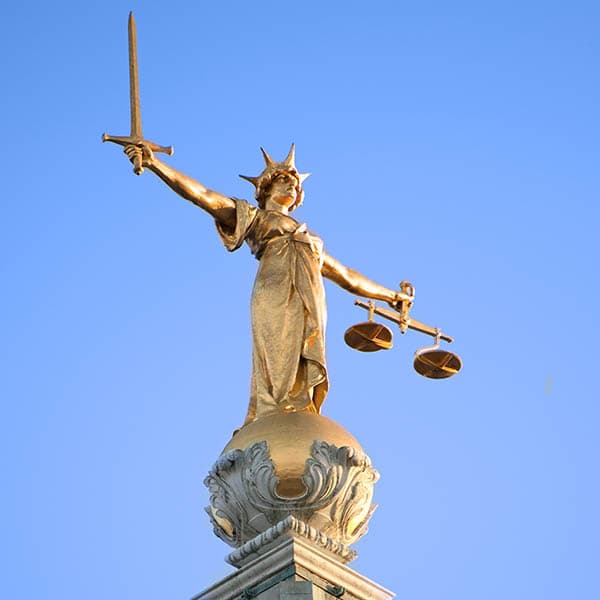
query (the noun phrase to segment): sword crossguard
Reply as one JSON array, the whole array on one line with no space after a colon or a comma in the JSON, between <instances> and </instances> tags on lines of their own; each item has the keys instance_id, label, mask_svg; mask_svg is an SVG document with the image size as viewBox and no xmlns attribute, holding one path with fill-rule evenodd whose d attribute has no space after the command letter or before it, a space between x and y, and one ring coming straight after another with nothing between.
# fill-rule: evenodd
<instances>
[{"instance_id":1,"label":"sword crossguard","mask_svg":"<svg viewBox=\"0 0 600 600\"><path fill-rule=\"evenodd\" d=\"M136 146L141 148L144 145L154 152L158 152L173 156L174 150L173 146L161 146L151 141L135 136L112 136L105 133L102 136L102 142L111 142L124 147L131 146ZM143 173L144 169L142 165L142 157L138 154L134 159L134 168L133 170L136 175L140 175Z\"/></svg>"}]
</instances>

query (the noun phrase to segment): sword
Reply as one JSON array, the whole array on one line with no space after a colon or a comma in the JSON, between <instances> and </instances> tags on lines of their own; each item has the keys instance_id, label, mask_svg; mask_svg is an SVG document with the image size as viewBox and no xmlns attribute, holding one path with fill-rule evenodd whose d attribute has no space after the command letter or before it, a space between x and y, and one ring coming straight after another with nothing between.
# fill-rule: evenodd
<instances>
[{"instance_id":1,"label":"sword","mask_svg":"<svg viewBox=\"0 0 600 600\"><path fill-rule=\"evenodd\" d=\"M142 132L140 105L139 82L137 56L137 44L136 27L133 12L130 12L128 22L129 62L130 90L130 107L131 127L129 136L112 136L105 133L102 136L102 141L115 143L122 146L134 145L139 147L143 144L147 146L154 152L161 152L170 155L174 152L173 146L165 147L144 139ZM137 176L143 173L142 158L141 154L134 157L134 172Z\"/></svg>"}]
</instances>

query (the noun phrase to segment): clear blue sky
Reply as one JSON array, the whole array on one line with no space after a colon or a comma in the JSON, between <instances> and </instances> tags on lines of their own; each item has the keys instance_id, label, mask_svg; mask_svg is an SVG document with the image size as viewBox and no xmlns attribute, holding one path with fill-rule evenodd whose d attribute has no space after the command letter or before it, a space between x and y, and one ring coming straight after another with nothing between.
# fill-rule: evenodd
<instances>
[{"instance_id":1,"label":"clear blue sky","mask_svg":"<svg viewBox=\"0 0 600 600\"><path fill-rule=\"evenodd\" d=\"M295 140L299 169L314 173L306 183L306 202L295 215L323 237L330 254L389 287L410 279L418 290L413 316L452 333L465 366L460 376L444 382L428 381L412 372L412 352L429 339L414 333L396 335L394 350L369 356L344 346L344 329L365 317L346 293L329 285L328 354L332 388L323 413L341 422L361 441L381 474L370 533L356 545L360 555L353 567L408 600L590 600L599 598L599 404L598 233L600 189L600 8L597 2L247 2L5 3L1 10L3 210L0 218L2 459L2 596L14 600L187 599L231 571L223 560L229 549L213 536L203 508L208 501L201 480L246 413L250 366L249 297L256 264L246 248L230 256L219 243L211 219L173 194L149 173L137 178L118 147L100 143L100 133L125 134L129 130L126 19L132 7L137 17L144 130L153 141L176 146L170 163L223 193L251 198L251 187L236 176L261 171L260 144L280 158Z\"/></svg>"}]
</instances>

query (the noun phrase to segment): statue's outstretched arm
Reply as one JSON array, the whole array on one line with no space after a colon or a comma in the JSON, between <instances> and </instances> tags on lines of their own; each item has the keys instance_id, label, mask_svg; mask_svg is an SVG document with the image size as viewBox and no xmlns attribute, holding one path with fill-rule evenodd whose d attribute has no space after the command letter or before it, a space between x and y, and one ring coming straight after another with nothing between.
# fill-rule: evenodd
<instances>
[{"instance_id":1,"label":"statue's outstretched arm","mask_svg":"<svg viewBox=\"0 0 600 600\"><path fill-rule=\"evenodd\" d=\"M132 146L125 147L125 152L132 162L136 154L142 153L142 165L154 173L179 195L207 212L220 224L226 228L234 229L236 221L236 211L234 201L230 198L207 188L199 182L178 171L155 157L153 152L146 146Z\"/></svg>"},{"instance_id":2,"label":"statue's outstretched arm","mask_svg":"<svg viewBox=\"0 0 600 600\"><path fill-rule=\"evenodd\" d=\"M393 306L402 300L408 300L409 296L401 292L389 289L374 282L355 270L347 267L326 253L325 253L321 271L323 276L327 278L346 290L354 294L375 300L379 300L384 301Z\"/></svg>"}]
</instances>

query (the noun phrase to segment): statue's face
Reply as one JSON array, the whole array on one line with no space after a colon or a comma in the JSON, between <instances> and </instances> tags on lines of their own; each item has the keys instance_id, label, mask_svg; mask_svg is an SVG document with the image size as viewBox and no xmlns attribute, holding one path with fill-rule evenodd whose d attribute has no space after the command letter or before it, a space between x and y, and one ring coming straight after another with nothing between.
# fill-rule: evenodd
<instances>
[{"instance_id":1,"label":"statue's face","mask_svg":"<svg viewBox=\"0 0 600 600\"><path fill-rule=\"evenodd\" d=\"M274 177L267 192L267 198L282 206L289 207L293 206L296 202L298 181L293 175L286 173L280 173Z\"/></svg>"}]
</instances>

